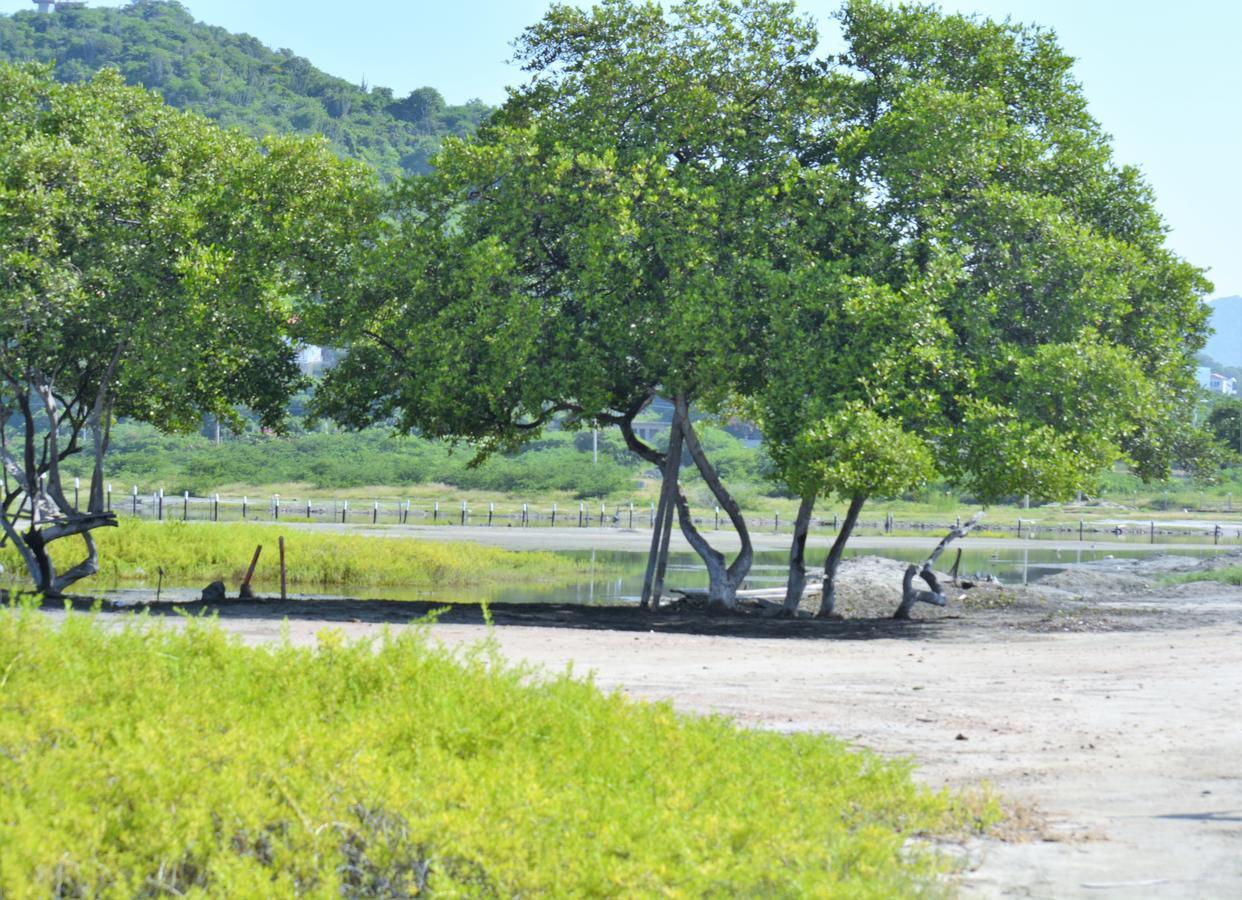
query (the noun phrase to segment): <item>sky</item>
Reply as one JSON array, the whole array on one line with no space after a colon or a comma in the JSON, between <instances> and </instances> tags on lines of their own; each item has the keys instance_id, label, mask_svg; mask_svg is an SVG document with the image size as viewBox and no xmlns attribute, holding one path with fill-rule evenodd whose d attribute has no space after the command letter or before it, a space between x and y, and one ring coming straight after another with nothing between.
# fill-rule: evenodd
<instances>
[{"instance_id":1,"label":"sky","mask_svg":"<svg viewBox=\"0 0 1242 900\"><path fill-rule=\"evenodd\" d=\"M1158 206L1170 226L1169 246L1192 263L1209 268L1217 296L1242 295L1242 21L1242 2L1233 0L941 0L944 9L1038 24L1055 30L1063 47L1078 60L1074 73L1083 84L1093 115L1113 137L1117 160L1140 167L1156 191ZM504 86L521 82L524 73L510 63L512 40L547 9L547 0L487 0L457 3L381 0L359 3L312 0L182 0L197 19L235 31L248 32L274 48L287 47L329 73L357 83L391 87L399 96L425 84L435 87L452 103L477 97L494 104L504 100ZM798 6L819 23L824 53L840 45L834 15L838 0L798 0ZM33 8L29 0L0 0L0 14ZM96 0L91 6L121 6L120 0Z\"/></svg>"}]
</instances>

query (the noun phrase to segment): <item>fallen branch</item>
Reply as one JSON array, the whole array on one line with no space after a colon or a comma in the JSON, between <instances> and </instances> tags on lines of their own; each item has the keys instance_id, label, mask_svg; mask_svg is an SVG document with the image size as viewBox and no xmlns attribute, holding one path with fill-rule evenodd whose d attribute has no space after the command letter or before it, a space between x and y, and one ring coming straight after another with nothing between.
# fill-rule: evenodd
<instances>
[{"instance_id":1,"label":"fallen branch","mask_svg":"<svg viewBox=\"0 0 1242 900\"><path fill-rule=\"evenodd\" d=\"M942 587L934 573L934 564L953 541L964 537L973 530L985 514L981 511L974 515L965 523L954 527L939 543L921 567L913 565L908 566L903 577L903 600L893 615L894 619L903 620L910 619L912 609L916 603L923 602L942 607L948 604ZM913 582L916 575L922 578L930 590L914 589Z\"/></svg>"}]
</instances>

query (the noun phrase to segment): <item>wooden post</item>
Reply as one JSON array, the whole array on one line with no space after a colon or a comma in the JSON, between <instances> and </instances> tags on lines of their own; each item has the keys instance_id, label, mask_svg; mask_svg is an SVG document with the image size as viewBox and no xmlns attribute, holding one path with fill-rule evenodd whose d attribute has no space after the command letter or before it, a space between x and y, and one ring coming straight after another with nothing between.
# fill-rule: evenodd
<instances>
[{"instance_id":1,"label":"wooden post","mask_svg":"<svg viewBox=\"0 0 1242 900\"><path fill-rule=\"evenodd\" d=\"M551 512L551 527L555 527L556 523L557 508L557 504L553 502Z\"/></svg>"},{"instance_id":2,"label":"wooden post","mask_svg":"<svg viewBox=\"0 0 1242 900\"><path fill-rule=\"evenodd\" d=\"M780 523L779 512L776 511L774 521L774 532L779 532Z\"/></svg>"},{"instance_id":3,"label":"wooden post","mask_svg":"<svg viewBox=\"0 0 1242 900\"><path fill-rule=\"evenodd\" d=\"M213 521L218 522L219 520L219 494L215 493L213 496Z\"/></svg>"},{"instance_id":4,"label":"wooden post","mask_svg":"<svg viewBox=\"0 0 1242 900\"><path fill-rule=\"evenodd\" d=\"M373 501L373 515L372 520L373 524L377 524L378 520L378 508L379 504L378 499Z\"/></svg>"},{"instance_id":5,"label":"wooden post","mask_svg":"<svg viewBox=\"0 0 1242 900\"><path fill-rule=\"evenodd\" d=\"M1154 538L1155 534L1154 521L1150 521L1150 538L1149 543L1154 544Z\"/></svg>"},{"instance_id":6,"label":"wooden post","mask_svg":"<svg viewBox=\"0 0 1242 900\"><path fill-rule=\"evenodd\" d=\"M341 520L343 525L347 522L348 510L348 500L344 500L342 503L342 516Z\"/></svg>"},{"instance_id":7,"label":"wooden post","mask_svg":"<svg viewBox=\"0 0 1242 900\"><path fill-rule=\"evenodd\" d=\"M257 545L246 575L239 590L239 599L250 599L254 596L250 584L262 551L262 545Z\"/></svg>"},{"instance_id":8,"label":"wooden post","mask_svg":"<svg viewBox=\"0 0 1242 900\"><path fill-rule=\"evenodd\" d=\"M1078 530L1079 542L1083 541L1084 523L1081 518L1079 522Z\"/></svg>"},{"instance_id":9,"label":"wooden post","mask_svg":"<svg viewBox=\"0 0 1242 900\"><path fill-rule=\"evenodd\" d=\"M137 505L138 499L138 489L135 484L132 489L132 514L136 517L138 513Z\"/></svg>"},{"instance_id":10,"label":"wooden post","mask_svg":"<svg viewBox=\"0 0 1242 900\"><path fill-rule=\"evenodd\" d=\"M634 506L633 501L629 501L629 509L628 528L632 530L633 526Z\"/></svg>"},{"instance_id":11,"label":"wooden post","mask_svg":"<svg viewBox=\"0 0 1242 900\"><path fill-rule=\"evenodd\" d=\"M247 519L248 501L248 497L243 496L242 501L242 512L241 516L243 521Z\"/></svg>"},{"instance_id":12,"label":"wooden post","mask_svg":"<svg viewBox=\"0 0 1242 900\"><path fill-rule=\"evenodd\" d=\"M719 519L720 509L717 504L714 508L714 530L719 530Z\"/></svg>"},{"instance_id":13,"label":"wooden post","mask_svg":"<svg viewBox=\"0 0 1242 900\"><path fill-rule=\"evenodd\" d=\"M106 511L111 512L112 510L112 498L113 488L112 483L108 483L106 491Z\"/></svg>"},{"instance_id":14,"label":"wooden post","mask_svg":"<svg viewBox=\"0 0 1242 900\"><path fill-rule=\"evenodd\" d=\"M487 524L489 527L493 525L494 509L494 502L489 501L488 510ZM523 525L524 523L525 516L523 514ZM523 511L525 511L525 505L524 503Z\"/></svg>"},{"instance_id":15,"label":"wooden post","mask_svg":"<svg viewBox=\"0 0 1242 900\"><path fill-rule=\"evenodd\" d=\"M278 522L280 513L280 503L278 494L273 494L273 520Z\"/></svg>"},{"instance_id":16,"label":"wooden post","mask_svg":"<svg viewBox=\"0 0 1242 900\"><path fill-rule=\"evenodd\" d=\"M306 500L306 517L308 520L312 518L312 503L309 497Z\"/></svg>"},{"instance_id":17,"label":"wooden post","mask_svg":"<svg viewBox=\"0 0 1242 900\"><path fill-rule=\"evenodd\" d=\"M439 509L439 501L435 501L433 511L433 523L438 523Z\"/></svg>"},{"instance_id":18,"label":"wooden post","mask_svg":"<svg viewBox=\"0 0 1242 900\"><path fill-rule=\"evenodd\" d=\"M183 521L186 521L188 518L188 504L189 492L184 490L183 495Z\"/></svg>"},{"instance_id":19,"label":"wooden post","mask_svg":"<svg viewBox=\"0 0 1242 900\"><path fill-rule=\"evenodd\" d=\"M461 523L463 526L466 524L467 514L467 501L463 500L461 506Z\"/></svg>"},{"instance_id":20,"label":"wooden post","mask_svg":"<svg viewBox=\"0 0 1242 900\"><path fill-rule=\"evenodd\" d=\"M74 479L74 498L73 505L76 510L79 506L79 498L80 478L76 477Z\"/></svg>"},{"instance_id":21,"label":"wooden post","mask_svg":"<svg viewBox=\"0 0 1242 900\"><path fill-rule=\"evenodd\" d=\"M162 488L158 490L157 499L157 516L159 521L163 521L163 490Z\"/></svg>"},{"instance_id":22,"label":"wooden post","mask_svg":"<svg viewBox=\"0 0 1242 900\"><path fill-rule=\"evenodd\" d=\"M287 600L286 581L285 541L283 536L278 537L280 577L281 599L283 601Z\"/></svg>"}]
</instances>

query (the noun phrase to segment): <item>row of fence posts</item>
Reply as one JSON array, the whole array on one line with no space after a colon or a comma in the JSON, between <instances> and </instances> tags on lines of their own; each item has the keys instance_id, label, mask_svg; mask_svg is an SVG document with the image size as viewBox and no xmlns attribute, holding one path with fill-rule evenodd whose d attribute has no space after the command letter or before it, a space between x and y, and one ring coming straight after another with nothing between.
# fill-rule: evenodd
<instances>
[{"instance_id":1,"label":"row of fence posts","mask_svg":"<svg viewBox=\"0 0 1242 900\"><path fill-rule=\"evenodd\" d=\"M407 499L397 503L397 522L404 525L409 523L412 501ZM165 495L162 488L152 494L157 519L163 521L165 514ZM579 501L577 527L589 527L593 522L585 501ZM531 520L529 503L522 503L518 519L521 527L529 527ZM462 500L458 520L463 527L470 521L471 513L468 501ZM212 521L219 521L220 495L216 492L210 499ZM138 517L140 497L138 487L134 486L131 493L131 514ZM882 525L883 532L890 535L895 529L895 515L888 511ZM278 494L273 494L270 508L273 521L280 518L281 502ZM182 494L182 520L188 520L190 496L188 490ZM250 502L247 495L241 498L241 519L246 520L249 515ZM348 522L349 502L345 500L340 503L340 523ZM371 524L379 524L380 501L374 500L372 506ZM112 511L113 484L108 483L105 492L107 511ZM488 502L487 525L492 527L496 515L494 502ZM432 511L432 521L437 524L441 518L440 501L434 501ZM558 518L558 504L551 503L550 525L555 528ZM1219 545L1223 530L1219 524L1213 524L1213 543ZM305 518L312 519L314 514L313 501L308 498L305 502ZM601 501L598 522L602 528L607 516L607 505ZM717 531L720 527L721 511L719 506L714 506L713 526ZM1077 531L1079 541L1085 541L1085 520L1079 519ZM633 529L635 508L631 501L628 505L628 527ZM1156 524L1152 519L1149 523L1149 543L1155 544ZM80 479L74 478L74 504L79 505ZM1020 539L1024 533L1024 519L1016 520L1016 534ZM1033 522L1026 521L1026 534L1034 534L1037 529ZM780 515L778 511L774 516L774 533L780 529ZM833 513L832 528L835 533L839 528L838 514ZM619 524L622 514L619 506L612 517L615 524ZM649 521L654 521L654 502L649 511ZM955 525L960 527L961 519L957 517ZM1122 533L1119 525L1114 533ZM336 521L335 510L331 520Z\"/></svg>"}]
</instances>

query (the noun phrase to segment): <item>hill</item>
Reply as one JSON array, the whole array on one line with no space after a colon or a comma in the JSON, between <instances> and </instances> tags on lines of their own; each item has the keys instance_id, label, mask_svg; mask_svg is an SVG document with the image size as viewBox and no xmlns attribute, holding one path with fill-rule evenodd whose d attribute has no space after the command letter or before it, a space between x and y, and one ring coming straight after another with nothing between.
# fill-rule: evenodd
<instances>
[{"instance_id":1,"label":"hill","mask_svg":"<svg viewBox=\"0 0 1242 900\"><path fill-rule=\"evenodd\" d=\"M56 77L64 81L84 80L101 67L118 68L129 83L159 91L168 104L201 112L224 126L237 128L258 137L276 133L319 133L325 135L340 154L369 162L385 179L427 171L429 159L445 136L470 134L491 109L476 99L462 105L449 105L435 88L423 87L400 99L390 89L355 85L325 73L289 49L272 50L253 37L197 22L185 6L175 0L138 0L122 8L67 8L45 16L32 10L0 17L0 62L40 61L54 64Z\"/></svg>"},{"instance_id":2,"label":"hill","mask_svg":"<svg viewBox=\"0 0 1242 900\"><path fill-rule=\"evenodd\" d=\"M1234 367L1242 367L1242 295L1213 299L1209 304L1211 311L1211 324L1216 333L1208 339L1203 351L1205 355L1225 366Z\"/></svg>"}]
</instances>

